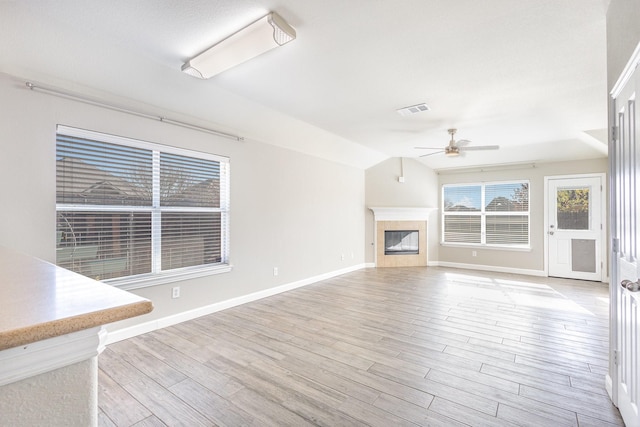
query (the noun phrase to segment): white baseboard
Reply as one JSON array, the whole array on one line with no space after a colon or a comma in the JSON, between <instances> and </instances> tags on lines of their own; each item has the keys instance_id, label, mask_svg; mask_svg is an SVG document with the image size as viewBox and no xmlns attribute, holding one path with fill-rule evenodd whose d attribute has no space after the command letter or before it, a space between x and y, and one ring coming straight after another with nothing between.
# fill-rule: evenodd
<instances>
[{"instance_id":1,"label":"white baseboard","mask_svg":"<svg viewBox=\"0 0 640 427\"><path fill-rule=\"evenodd\" d=\"M359 264L353 266L304 279L261 291L238 297L216 303L184 312L132 326L108 332L106 344L110 344L139 335L213 313L267 297L308 285L337 276L369 267L369 264Z\"/></svg>"},{"instance_id":2,"label":"white baseboard","mask_svg":"<svg viewBox=\"0 0 640 427\"><path fill-rule=\"evenodd\" d=\"M428 266L436 266L483 271L507 273L543 277L547 277L546 271L540 270L525 269L484 265L468 264L440 261L436 261L434 262L429 262Z\"/></svg>"}]
</instances>

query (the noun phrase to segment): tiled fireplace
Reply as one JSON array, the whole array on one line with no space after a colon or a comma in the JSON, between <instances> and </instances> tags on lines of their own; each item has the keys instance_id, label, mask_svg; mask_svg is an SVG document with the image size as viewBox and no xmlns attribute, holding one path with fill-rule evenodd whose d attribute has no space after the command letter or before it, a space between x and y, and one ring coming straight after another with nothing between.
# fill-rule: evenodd
<instances>
[{"instance_id":1,"label":"tiled fireplace","mask_svg":"<svg viewBox=\"0 0 640 427\"><path fill-rule=\"evenodd\" d=\"M380 208L373 207L369 208L374 212L375 224L375 243L376 267L383 267L422 266L427 266L427 221L429 214L436 208L392 208L388 207Z\"/></svg>"}]
</instances>

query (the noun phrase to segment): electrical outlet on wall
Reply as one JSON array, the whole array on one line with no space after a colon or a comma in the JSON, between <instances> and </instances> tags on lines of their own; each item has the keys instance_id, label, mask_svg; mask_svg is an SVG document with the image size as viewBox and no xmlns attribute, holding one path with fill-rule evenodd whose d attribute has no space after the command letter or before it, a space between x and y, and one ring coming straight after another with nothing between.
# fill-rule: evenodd
<instances>
[{"instance_id":1,"label":"electrical outlet on wall","mask_svg":"<svg viewBox=\"0 0 640 427\"><path fill-rule=\"evenodd\" d=\"M278 267L274 267L273 270L273 274L274 276L278 276L279 272Z\"/></svg>"},{"instance_id":2,"label":"electrical outlet on wall","mask_svg":"<svg viewBox=\"0 0 640 427\"><path fill-rule=\"evenodd\" d=\"M172 290L172 297L173 299L181 297L180 296L180 287L173 287Z\"/></svg>"},{"instance_id":3,"label":"electrical outlet on wall","mask_svg":"<svg viewBox=\"0 0 640 427\"><path fill-rule=\"evenodd\" d=\"M477 251L473 250L472 253L472 257L476 257L477 255Z\"/></svg>"}]
</instances>

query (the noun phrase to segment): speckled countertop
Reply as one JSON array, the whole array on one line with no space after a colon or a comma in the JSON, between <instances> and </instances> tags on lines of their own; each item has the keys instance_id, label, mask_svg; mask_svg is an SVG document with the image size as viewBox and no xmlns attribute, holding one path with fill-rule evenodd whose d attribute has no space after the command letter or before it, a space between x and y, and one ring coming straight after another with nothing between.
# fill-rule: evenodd
<instances>
[{"instance_id":1,"label":"speckled countertop","mask_svg":"<svg viewBox=\"0 0 640 427\"><path fill-rule=\"evenodd\" d=\"M153 308L151 301L133 294L93 280L41 260L0 247L0 350L16 347L45 339L63 335L151 312Z\"/></svg>"}]
</instances>

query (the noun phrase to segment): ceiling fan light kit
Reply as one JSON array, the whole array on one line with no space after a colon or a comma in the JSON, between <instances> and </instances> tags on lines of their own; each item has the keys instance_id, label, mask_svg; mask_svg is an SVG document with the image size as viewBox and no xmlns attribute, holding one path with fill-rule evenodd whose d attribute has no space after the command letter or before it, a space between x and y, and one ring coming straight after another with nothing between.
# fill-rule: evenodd
<instances>
[{"instance_id":1,"label":"ceiling fan light kit","mask_svg":"<svg viewBox=\"0 0 640 427\"><path fill-rule=\"evenodd\" d=\"M417 149L422 149L439 150L439 151L419 156L424 157L433 155L443 153L448 157L456 157L467 151L494 150L499 149L499 145L474 146L468 147L467 145L472 141L466 140L455 140L454 136L457 131L454 127L446 131L452 136L447 146L443 149L435 147L414 147Z\"/></svg>"},{"instance_id":2,"label":"ceiling fan light kit","mask_svg":"<svg viewBox=\"0 0 640 427\"><path fill-rule=\"evenodd\" d=\"M460 151L458 147L452 147L450 146L445 148L445 155L449 157L454 157L459 156L460 152Z\"/></svg>"},{"instance_id":3,"label":"ceiling fan light kit","mask_svg":"<svg viewBox=\"0 0 640 427\"><path fill-rule=\"evenodd\" d=\"M226 70L260 55L276 47L282 46L296 38L296 31L275 12L272 12L247 26L187 61L181 68L183 72L192 76L203 79L208 79Z\"/></svg>"}]
</instances>

